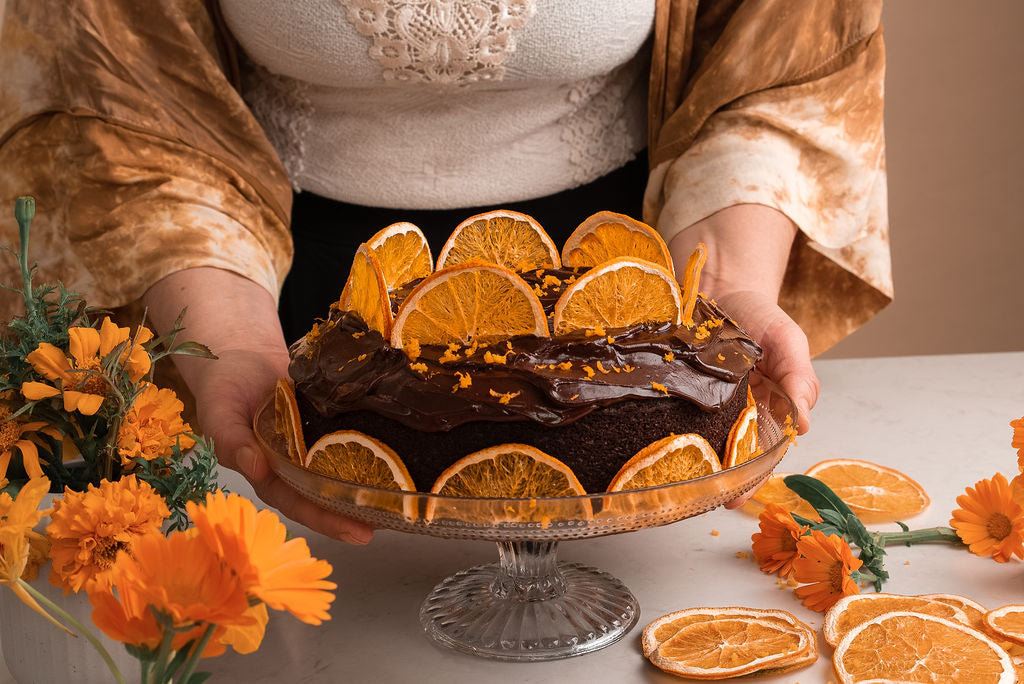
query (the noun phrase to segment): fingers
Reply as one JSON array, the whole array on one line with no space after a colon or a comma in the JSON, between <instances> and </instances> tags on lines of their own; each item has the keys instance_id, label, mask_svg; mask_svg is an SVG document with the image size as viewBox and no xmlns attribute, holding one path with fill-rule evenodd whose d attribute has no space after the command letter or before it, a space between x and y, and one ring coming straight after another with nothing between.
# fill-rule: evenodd
<instances>
[{"instance_id":1,"label":"fingers","mask_svg":"<svg viewBox=\"0 0 1024 684\"><path fill-rule=\"evenodd\" d=\"M758 490L755 488L744 493L726 503L724 507L731 510L739 508L749 501Z\"/></svg>"},{"instance_id":2,"label":"fingers","mask_svg":"<svg viewBox=\"0 0 1024 684\"><path fill-rule=\"evenodd\" d=\"M811 364L809 348L806 336L796 323L787 316L783 315L775 319L765 330L762 344L765 354L761 367L762 371L776 382L793 400L797 408L797 434L805 434L810 426L810 412L816 403L820 392L820 382Z\"/></svg>"},{"instance_id":3,"label":"fingers","mask_svg":"<svg viewBox=\"0 0 1024 684\"><path fill-rule=\"evenodd\" d=\"M300 522L318 533L356 545L365 545L372 539L373 530L369 525L326 510L301 496L285 482L271 472L263 481L253 483L256 493L263 501L277 509L286 517Z\"/></svg>"}]
</instances>

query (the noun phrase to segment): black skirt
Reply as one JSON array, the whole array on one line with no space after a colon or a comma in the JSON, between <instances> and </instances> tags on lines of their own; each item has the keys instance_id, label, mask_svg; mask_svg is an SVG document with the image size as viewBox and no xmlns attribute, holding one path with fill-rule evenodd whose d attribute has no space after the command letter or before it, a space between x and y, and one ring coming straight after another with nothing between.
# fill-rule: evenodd
<instances>
[{"instance_id":1,"label":"black skirt","mask_svg":"<svg viewBox=\"0 0 1024 684\"><path fill-rule=\"evenodd\" d=\"M648 173L646 153L642 153L626 165L586 185L543 197L498 205L440 210L413 210L370 207L340 202L307 192L295 193L291 226L295 253L292 267L284 283L279 304L279 314L286 341L290 344L308 331L316 319L327 317L330 304L338 299L358 246L379 230L395 222L406 221L415 224L426 236L435 257L454 228L465 219L475 214L498 209L508 209L531 215L541 224L559 248L583 219L598 211L608 210L640 218Z\"/></svg>"}]
</instances>

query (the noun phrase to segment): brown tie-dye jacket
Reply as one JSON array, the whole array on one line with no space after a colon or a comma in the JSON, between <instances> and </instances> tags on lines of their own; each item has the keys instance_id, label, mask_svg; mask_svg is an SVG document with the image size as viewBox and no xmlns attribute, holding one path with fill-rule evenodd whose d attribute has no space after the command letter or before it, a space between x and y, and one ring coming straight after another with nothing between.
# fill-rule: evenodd
<instances>
[{"instance_id":1,"label":"brown tie-dye jacket","mask_svg":"<svg viewBox=\"0 0 1024 684\"><path fill-rule=\"evenodd\" d=\"M292 255L288 226L292 191L280 161L236 89L239 56L218 19L215 3L189 0L0 0L0 207L12 208L15 196L30 193L38 199L32 251L40 266L39 281L59 278L99 306L120 307L136 302L153 283L179 269L210 265L236 272L277 294ZM669 237L685 226L731 204L756 201L785 211L800 227L781 296L782 304L808 332L814 352L822 352L891 301L882 128L883 49L879 1L658 0L649 95L650 182L645 199L645 218ZM16 244L16 223L0 211L0 242ZM18 283L14 259L0 260L0 283ZM8 317L18 302L9 296L0 302L0 316Z\"/></svg>"}]
</instances>

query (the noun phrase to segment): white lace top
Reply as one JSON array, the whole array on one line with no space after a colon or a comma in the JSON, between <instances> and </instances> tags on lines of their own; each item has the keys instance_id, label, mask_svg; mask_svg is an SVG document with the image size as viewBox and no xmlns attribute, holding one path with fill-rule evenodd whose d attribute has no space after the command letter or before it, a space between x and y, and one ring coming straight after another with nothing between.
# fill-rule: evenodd
<instances>
[{"instance_id":1,"label":"white lace top","mask_svg":"<svg viewBox=\"0 0 1024 684\"><path fill-rule=\"evenodd\" d=\"M226 21L251 62L245 81L245 97L276 148L296 188L363 205L416 209L471 207L543 196L586 183L628 162L646 143L646 79L655 0L265 0L220 0Z\"/></svg>"}]
</instances>

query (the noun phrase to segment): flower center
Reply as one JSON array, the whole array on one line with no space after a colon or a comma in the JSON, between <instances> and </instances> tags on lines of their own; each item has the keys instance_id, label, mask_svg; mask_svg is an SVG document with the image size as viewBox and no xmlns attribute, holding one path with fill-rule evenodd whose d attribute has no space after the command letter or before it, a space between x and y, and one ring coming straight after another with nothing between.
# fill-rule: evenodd
<instances>
[{"instance_id":1,"label":"flower center","mask_svg":"<svg viewBox=\"0 0 1024 684\"><path fill-rule=\"evenodd\" d=\"M989 535L996 540L1001 541L1011 533L1012 529L1012 524L1009 518L1005 515L1001 513L993 513L987 522L986 529Z\"/></svg>"},{"instance_id":2,"label":"flower center","mask_svg":"<svg viewBox=\"0 0 1024 684\"><path fill-rule=\"evenodd\" d=\"M104 538L96 541L96 545L93 550L93 564L102 570L110 569L115 563L119 551L123 550L127 551L129 547L127 543L118 541L112 538Z\"/></svg>"},{"instance_id":3,"label":"flower center","mask_svg":"<svg viewBox=\"0 0 1024 684\"><path fill-rule=\"evenodd\" d=\"M9 420L11 413L11 409L5 406L0 406L0 438L0 453L8 451L12 448L14 444L21 436L21 428L19 423L15 420Z\"/></svg>"},{"instance_id":4,"label":"flower center","mask_svg":"<svg viewBox=\"0 0 1024 684\"><path fill-rule=\"evenodd\" d=\"M843 589L843 584L845 577L844 568L844 564L840 562L837 562L832 564L831 568L829 570L829 582L832 593L842 593Z\"/></svg>"},{"instance_id":5,"label":"flower center","mask_svg":"<svg viewBox=\"0 0 1024 684\"><path fill-rule=\"evenodd\" d=\"M792 552L796 551L796 540L790 535L785 535L780 538L780 546L782 551L787 552Z\"/></svg>"}]
</instances>

